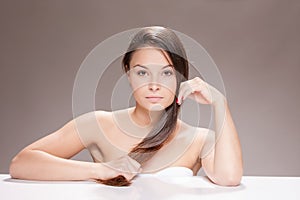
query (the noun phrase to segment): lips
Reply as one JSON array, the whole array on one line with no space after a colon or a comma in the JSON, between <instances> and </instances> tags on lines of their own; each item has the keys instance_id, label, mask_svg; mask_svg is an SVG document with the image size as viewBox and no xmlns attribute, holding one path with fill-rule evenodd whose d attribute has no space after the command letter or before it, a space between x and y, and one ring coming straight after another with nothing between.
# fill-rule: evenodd
<instances>
[{"instance_id":1,"label":"lips","mask_svg":"<svg viewBox=\"0 0 300 200\"><path fill-rule=\"evenodd\" d=\"M147 96L146 99L148 99L150 102L155 103L160 101L164 98L160 96Z\"/></svg>"}]
</instances>

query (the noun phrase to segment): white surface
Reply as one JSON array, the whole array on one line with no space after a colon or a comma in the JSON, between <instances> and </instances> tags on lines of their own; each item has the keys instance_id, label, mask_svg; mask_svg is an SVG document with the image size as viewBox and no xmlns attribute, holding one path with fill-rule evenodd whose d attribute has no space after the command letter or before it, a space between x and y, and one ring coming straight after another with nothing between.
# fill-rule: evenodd
<instances>
[{"instance_id":1,"label":"white surface","mask_svg":"<svg viewBox=\"0 0 300 200\"><path fill-rule=\"evenodd\" d=\"M159 177L192 177L193 175L193 171L190 169L186 167L178 166L174 166L172 167L168 167L159 171L155 173L147 174L139 174L139 176L144 176L142 177L149 176L154 177L152 176Z\"/></svg>"},{"instance_id":2,"label":"white surface","mask_svg":"<svg viewBox=\"0 0 300 200\"><path fill-rule=\"evenodd\" d=\"M208 199L240 199L270 199L274 200L277 199L300 200L300 177L243 177L241 185L237 187L223 187L212 184L204 177L197 176L189 177L140 176L135 179L130 187L115 187L103 185L87 181L28 181L12 179L5 173L0 176L0 200L16 200L53 199L57 200L62 199L83 200L122 199L120 200L128 199L133 200L140 199L144 200L149 199L199 199L203 200Z\"/></svg>"}]
</instances>

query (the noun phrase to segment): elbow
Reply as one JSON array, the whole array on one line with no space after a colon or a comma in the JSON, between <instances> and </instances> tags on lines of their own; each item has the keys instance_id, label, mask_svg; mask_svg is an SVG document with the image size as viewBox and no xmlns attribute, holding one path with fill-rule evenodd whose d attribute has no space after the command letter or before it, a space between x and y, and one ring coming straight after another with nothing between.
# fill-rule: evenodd
<instances>
[{"instance_id":1,"label":"elbow","mask_svg":"<svg viewBox=\"0 0 300 200\"><path fill-rule=\"evenodd\" d=\"M22 169L24 169L21 162L22 161L21 154L20 156L19 154L15 156L11 161L9 168L9 173L12 178L17 179L21 179L23 178L22 173Z\"/></svg>"},{"instance_id":2,"label":"elbow","mask_svg":"<svg viewBox=\"0 0 300 200\"><path fill-rule=\"evenodd\" d=\"M226 186L231 187L240 185L242 176L232 175L234 176L228 176L221 180L219 184L219 185L224 186Z\"/></svg>"},{"instance_id":3,"label":"elbow","mask_svg":"<svg viewBox=\"0 0 300 200\"><path fill-rule=\"evenodd\" d=\"M243 172L241 171L243 170L238 170L240 171L230 172L222 173L222 175L216 176L213 180L214 183L221 186L226 186L231 187L240 185L242 177Z\"/></svg>"},{"instance_id":4,"label":"elbow","mask_svg":"<svg viewBox=\"0 0 300 200\"><path fill-rule=\"evenodd\" d=\"M10 164L9 169L9 173L12 178L18 178L18 156L17 156L13 158Z\"/></svg>"}]
</instances>

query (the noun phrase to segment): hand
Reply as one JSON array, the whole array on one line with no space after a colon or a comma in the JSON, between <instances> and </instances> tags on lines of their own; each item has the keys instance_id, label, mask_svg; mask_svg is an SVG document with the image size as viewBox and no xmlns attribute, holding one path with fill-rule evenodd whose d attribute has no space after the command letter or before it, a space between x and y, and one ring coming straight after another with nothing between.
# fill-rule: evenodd
<instances>
[{"instance_id":1,"label":"hand","mask_svg":"<svg viewBox=\"0 0 300 200\"><path fill-rule=\"evenodd\" d=\"M201 78L197 77L192 79L181 83L179 90L178 98L177 102L180 106L186 98L190 98L201 104L213 104L218 101L222 99L225 99L224 95L215 88L204 81Z\"/></svg>"},{"instance_id":2,"label":"hand","mask_svg":"<svg viewBox=\"0 0 300 200\"><path fill-rule=\"evenodd\" d=\"M113 160L109 162L103 163L101 163L103 168L101 170L102 175L101 178L103 180L111 179L121 175L125 177L127 181L129 181L133 179L137 174L141 172L141 166L138 162L131 158L127 155L124 156L116 160Z\"/></svg>"}]
</instances>

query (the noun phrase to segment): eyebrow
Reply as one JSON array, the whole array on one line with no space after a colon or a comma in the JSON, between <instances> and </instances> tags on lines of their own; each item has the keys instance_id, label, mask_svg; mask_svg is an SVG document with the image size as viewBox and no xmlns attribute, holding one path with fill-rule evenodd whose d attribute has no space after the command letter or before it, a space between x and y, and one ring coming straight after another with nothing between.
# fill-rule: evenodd
<instances>
[{"instance_id":1,"label":"eyebrow","mask_svg":"<svg viewBox=\"0 0 300 200\"><path fill-rule=\"evenodd\" d=\"M138 64L134 65L132 68L138 67L142 67L143 68L148 69L148 67ZM169 67L173 67L173 65L169 64L161 68L163 69Z\"/></svg>"}]
</instances>

